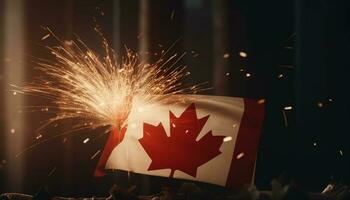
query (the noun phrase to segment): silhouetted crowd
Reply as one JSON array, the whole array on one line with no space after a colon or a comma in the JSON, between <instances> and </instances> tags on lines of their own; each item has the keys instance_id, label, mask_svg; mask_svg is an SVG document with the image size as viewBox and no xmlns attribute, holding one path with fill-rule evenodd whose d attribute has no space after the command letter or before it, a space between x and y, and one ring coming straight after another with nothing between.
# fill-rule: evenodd
<instances>
[{"instance_id":1,"label":"silhouetted crowd","mask_svg":"<svg viewBox=\"0 0 350 200\"><path fill-rule=\"evenodd\" d=\"M183 183L179 188L168 187L164 186L159 193L147 196L136 195L135 190L136 186L125 188L115 185L111 188L108 197L102 197L74 198L51 196L47 189L44 187L40 188L34 196L15 193L5 193L0 196L0 200L73 200L77 199L82 200L350 200L350 184L342 179L336 180L331 180L327 186L323 190L318 193L307 192L302 185L301 182L296 179L289 178L288 174L284 172L278 177L274 178L271 182L271 190L261 191L257 189L254 185L247 185L237 189L223 189L219 191L216 189L204 189L196 184L197 183L187 182Z\"/></svg>"}]
</instances>

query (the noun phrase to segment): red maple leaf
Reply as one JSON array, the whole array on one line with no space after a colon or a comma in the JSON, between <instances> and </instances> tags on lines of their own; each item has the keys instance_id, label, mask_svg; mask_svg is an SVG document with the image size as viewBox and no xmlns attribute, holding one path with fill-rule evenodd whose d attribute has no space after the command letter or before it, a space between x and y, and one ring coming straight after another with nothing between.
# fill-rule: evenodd
<instances>
[{"instance_id":1,"label":"red maple leaf","mask_svg":"<svg viewBox=\"0 0 350 200\"><path fill-rule=\"evenodd\" d=\"M200 119L197 118L196 109L193 102L178 118L169 110L170 124L170 136L168 137L161 122L157 127L150 124L144 123L143 132L143 138L138 140L152 161L148 169L148 170L167 169L171 169L170 177L173 177L175 170L179 170L191 176L196 177L198 167L206 163L220 154L219 148L222 146L224 136L213 136L211 130L197 142L196 139L209 117L208 115Z\"/></svg>"}]
</instances>

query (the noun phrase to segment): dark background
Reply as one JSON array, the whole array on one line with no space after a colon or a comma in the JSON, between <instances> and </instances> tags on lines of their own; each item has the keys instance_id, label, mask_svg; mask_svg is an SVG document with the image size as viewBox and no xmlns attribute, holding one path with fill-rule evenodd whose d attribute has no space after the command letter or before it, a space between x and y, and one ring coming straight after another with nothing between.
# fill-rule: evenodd
<instances>
[{"instance_id":1,"label":"dark background","mask_svg":"<svg viewBox=\"0 0 350 200\"><path fill-rule=\"evenodd\" d=\"M253 98L266 100L266 116L259 148L255 182L259 189L269 189L271 179L286 170L300 178L309 191L320 191L331 177L347 177L349 172L350 151L349 146L349 101L348 89L350 18L349 5L343 1L322 0L318 1L289 0L283 1L222 1L223 5L220 9L213 6L214 1L204 0L177 0L161 1L149 1L150 11L149 37L150 45L149 52L159 52L179 39L173 51L189 53L181 62L187 64L192 75L186 82L197 83L206 81L215 88L205 93ZM0 193L12 191L34 193L40 185L47 185L53 193L68 195L105 195L115 178L95 179L91 176L98 159L89 159L95 152L103 147L107 137L99 133L103 130L90 131L68 136L66 140L62 137L47 142L15 159L9 158L6 149L5 139L9 134L9 130L5 130L5 113L0 113ZM136 0L120 0L119 15L116 16L116 1L108 0L55 0L51 1L29 0L24 3L24 20L26 64L26 80L30 80L36 75L33 71L34 64L30 62L32 56L46 58L51 58L48 51L42 46L50 44L50 40L40 41L46 33L40 26L50 27L59 37L69 40L75 32L90 46L97 51L101 51L98 37L93 30L94 18L101 27L106 37L119 51L124 44L136 51L143 33L139 33L139 16L140 2ZM26 147L36 142L35 131L47 114L26 112L27 125L25 133L21 133ZM0 84L1 96L10 95L8 83L3 82L3 73L7 62L4 56L4 20L0 20ZM7 180L11 179L7 173L9 166L15 165L18 160L23 161L24 171L21 184L10 186ZM213 29L214 19L222 20L215 12L224 13L224 30L227 35L220 51L214 43L218 33ZM36 98L28 97L25 105L40 104ZM59 128L42 137L46 138L59 133ZM6 0L0 0L0 11L5 8ZM240 51L246 52L249 57L243 58L238 55ZM4 98L0 98L0 109L4 110ZM227 66L222 70L217 67L217 62ZM81 141L90 136L91 141L85 144ZM230 55L227 59L221 58L226 52ZM120 39L114 37L116 32L120 32ZM292 110L283 110L287 106L292 106ZM214 81L223 79L219 84ZM246 73L250 73L251 77L246 77Z\"/></svg>"}]
</instances>

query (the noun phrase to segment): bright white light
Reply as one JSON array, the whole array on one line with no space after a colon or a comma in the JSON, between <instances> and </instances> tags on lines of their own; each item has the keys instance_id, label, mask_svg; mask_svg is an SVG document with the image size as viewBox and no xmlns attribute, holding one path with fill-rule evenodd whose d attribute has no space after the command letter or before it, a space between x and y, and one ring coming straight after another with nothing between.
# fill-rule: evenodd
<instances>
[{"instance_id":1,"label":"bright white light","mask_svg":"<svg viewBox=\"0 0 350 200\"><path fill-rule=\"evenodd\" d=\"M230 136L228 136L224 138L223 141L224 142L228 142L232 140L232 137Z\"/></svg>"},{"instance_id":2,"label":"bright white light","mask_svg":"<svg viewBox=\"0 0 350 200\"><path fill-rule=\"evenodd\" d=\"M85 144L88 142L89 142L89 140L91 139L87 138L82 142Z\"/></svg>"},{"instance_id":3,"label":"bright white light","mask_svg":"<svg viewBox=\"0 0 350 200\"><path fill-rule=\"evenodd\" d=\"M239 56L240 56L244 58L248 57L247 56L247 53L242 51L239 52Z\"/></svg>"},{"instance_id":4,"label":"bright white light","mask_svg":"<svg viewBox=\"0 0 350 200\"><path fill-rule=\"evenodd\" d=\"M292 110L293 107L291 106L288 106L284 107L284 110Z\"/></svg>"}]
</instances>

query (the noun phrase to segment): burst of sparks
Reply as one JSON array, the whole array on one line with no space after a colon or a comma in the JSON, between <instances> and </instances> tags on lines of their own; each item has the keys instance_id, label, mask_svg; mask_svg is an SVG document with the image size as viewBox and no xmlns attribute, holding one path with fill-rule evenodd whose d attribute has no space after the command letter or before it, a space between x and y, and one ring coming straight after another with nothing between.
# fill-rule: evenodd
<instances>
[{"instance_id":1,"label":"burst of sparks","mask_svg":"<svg viewBox=\"0 0 350 200\"><path fill-rule=\"evenodd\" d=\"M178 62L185 54L180 55L174 54L168 56L169 50L165 51L160 55L158 60L152 63L146 63L139 59L139 55L126 48L126 55L122 57L117 57L113 49L109 46L107 41L97 29L95 30L101 35L104 54L100 56L92 50L79 38L68 42L60 40L51 30L47 29L50 35L58 41L58 46L47 47L54 56L54 61L47 61L40 59L37 63L37 68L42 75L37 77L34 81L23 87L16 86L15 92L29 94L39 96L51 100L54 106L42 106L41 109L50 108L50 112L55 113L55 116L51 118L39 130L63 120L70 119L80 119L75 121L76 125L72 129L77 130L87 128L94 128L105 126L120 128L126 125L126 121L135 101L140 100L146 103L163 100L170 95L174 94L195 93L202 89L201 84L189 86L184 86L180 81L187 75L185 66L178 66Z\"/></svg>"}]
</instances>

